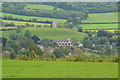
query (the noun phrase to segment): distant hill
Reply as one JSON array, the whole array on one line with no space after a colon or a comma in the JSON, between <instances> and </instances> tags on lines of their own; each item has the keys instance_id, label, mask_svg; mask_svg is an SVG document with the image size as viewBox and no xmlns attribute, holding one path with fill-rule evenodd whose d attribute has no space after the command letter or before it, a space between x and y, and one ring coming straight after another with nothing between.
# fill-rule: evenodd
<instances>
[{"instance_id":1,"label":"distant hill","mask_svg":"<svg viewBox=\"0 0 120 80\"><path fill-rule=\"evenodd\" d=\"M9 3L5 2L7 3L3 3L2 8L2 12L7 13L18 14L19 15L32 16L41 17L54 18L63 19L67 19L69 17L79 17L83 20L87 18L89 16L84 12L83 12L78 11L80 12L75 11L77 12L72 11L68 10L70 11L66 10L59 10L59 7L58 10L55 6L55 8L51 6L49 7L45 5L37 4L37 5L26 3L21 3L17 2Z\"/></svg>"}]
</instances>

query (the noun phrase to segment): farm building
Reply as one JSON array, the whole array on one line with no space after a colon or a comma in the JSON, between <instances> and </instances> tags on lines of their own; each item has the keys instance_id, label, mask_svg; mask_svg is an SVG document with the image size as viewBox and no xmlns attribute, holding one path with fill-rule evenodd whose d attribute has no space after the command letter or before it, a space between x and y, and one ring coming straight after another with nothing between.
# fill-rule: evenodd
<instances>
[{"instance_id":1,"label":"farm building","mask_svg":"<svg viewBox=\"0 0 120 80\"><path fill-rule=\"evenodd\" d=\"M37 45L37 47L39 47L43 52L44 48L42 45L41 45Z\"/></svg>"},{"instance_id":2,"label":"farm building","mask_svg":"<svg viewBox=\"0 0 120 80\"><path fill-rule=\"evenodd\" d=\"M54 40L52 41L58 44L58 46L67 46L71 47L72 45L72 40L68 39L69 40Z\"/></svg>"},{"instance_id":3,"label":"farm building","mask_svg":"<svg viewBox=\"0 0 120 80\"><path fill-rule=\"evenodd\" d=\"M53 52L55 49L56 48L48 47L44 49L44 51Z\"/></svg>"},{"instance_id":4,"label":"farm building","mask_svg":"<svg viewBox=\"0 0 120 80\"><path fill-rule=\"evenodd\" d=\"M53 28L57 28L57 22L53 21L52 22L51 27Z\"/></svg>"}]
</instances>

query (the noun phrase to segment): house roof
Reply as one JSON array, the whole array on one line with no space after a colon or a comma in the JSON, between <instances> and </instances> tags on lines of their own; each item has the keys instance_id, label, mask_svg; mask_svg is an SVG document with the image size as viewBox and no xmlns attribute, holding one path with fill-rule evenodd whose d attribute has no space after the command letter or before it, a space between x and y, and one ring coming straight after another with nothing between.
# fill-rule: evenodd
<instances>
[{"instance_id":1,"label":"house roof","mask_svg":"<svg viewBox=\"0 0 120 80\"><path fill-rule=\"evenodd\" d=\"M67 42L71 41L72 43L72 40L53 40L53 42Z\"/></svg>"}]
</instances>

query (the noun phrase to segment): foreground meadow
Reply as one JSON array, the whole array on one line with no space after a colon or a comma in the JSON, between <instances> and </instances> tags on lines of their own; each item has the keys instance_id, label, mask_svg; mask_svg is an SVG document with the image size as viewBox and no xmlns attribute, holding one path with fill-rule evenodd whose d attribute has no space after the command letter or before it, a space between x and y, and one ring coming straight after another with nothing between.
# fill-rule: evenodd
<instances>
[{"instance_id":1,"label":"foreground meadow","mask_svg":"<svg viewBox=\"0 0 120 80\"><path fill-rule=\"evenodd\" d=\"M118 64L116 63L98 63L94 62L96 63L80 62L54 62L50 61L52 62L42 61L26 61L10 60L3 60L2 65L3 63L3 69L2 67L3 73L2 71L3 75L3 78L117 78L118 76Z\"/></svg>"}]
</instances>

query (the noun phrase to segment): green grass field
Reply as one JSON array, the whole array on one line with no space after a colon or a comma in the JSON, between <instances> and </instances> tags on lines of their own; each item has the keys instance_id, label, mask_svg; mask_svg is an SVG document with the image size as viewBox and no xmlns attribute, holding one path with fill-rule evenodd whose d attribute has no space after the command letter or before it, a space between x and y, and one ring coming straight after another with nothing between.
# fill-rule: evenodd
<instances>
[{"instance_id":1,"label":"green grass field","mask_svg":"<svg viewBox=\"0 0 120 80\"><path fill-rule=\"evenodd\" d=\"M48 38L46 39L59 40L71 38L70 39L82 40L84 37L85 35L86 37L86 34L78 32L73 30L62 28L54 28L56 29L50 28L34 28L31 27L23 29L23 33L27 30L29 30L30 31L32 35L36 35L42 39L45 39ZM15 34L15 31L2 31L3 36L7 38L11 35L9 34Z\"/></svg>"},{"instance_id":2,"label":"green grass field","mask_svg":"<svg viewBox=\"0 0 120 80\"><path fill-rule=\"evenodd\" d=\"M25 25L27 23L31 25L35 25L35 26L39 25L43 26L46 25L50 26L52 24L40 23L29 22L17 21L7 20L3 20L1 21L6 22L11 23L9 22L14 22L15 25Z\"/></svg>"},{"instance_id":3,"label":"green grass field","mask_svg":"<svg viewBox=\"0 0 120 80\"><path fill-rule=\"evenodd\" d=\"M118 22L118 12L114 12L110 13L101 13L89 14L89 18L88 19L83 21L83 22L88 23L100 23L113 22ZM119 20L119 22L120 22L120 21Z\"/></svg>"},{"instance_id":4,"label":"green grass field","mask_svg":"<svg viewBox=\"0 0 120 80\"><path fill-rule=\"evenodd\" d=\"M39 4L27 4L26 9L30 10L28 8L32 9L36 9L47 10L53 10L55 8L52 6ZM57 10L61 10L63 9L57 8Z\"/></svg>"},{"instance_id":5,"label":"green grass field","mask_svg":"<svg viewBox=\"0 0 120 80\"><path fill-rule=\"evenodd\" d=\"M118 29L118 24L88 24L84 25L80 25L84 28L82 29Z\"/></svg>"},{"instance_id":6,"label":"green grass field","mask_svg":"<svg viewBox=\"0 0 120 80\"><path fill-rule=\"evenodd\" d=\"M2 13L2 16L9 16L10 15L14 17L21 18L27 20L34 18L35 18L41 21L55 21L59 23L63 23L67 21L65 19L61 19L49 18L41 17L29 16L18 15L14 14L6 13Z\"/></svg>"},{"instance_id":7,"label":"green grass field","mask_svg":"<svg viewBox=\"0 0 120 80\"><path fill-rule=\"evenodd\" d=\"M2 73L4 79L5 78L118 78L118 64L116 63L96 63L80 62L55 62L39 61L26 61L10 60L3 60L2 63L3 69L2 67L3 75Z\"/></svg>"},{"instance_id":8,"label":"green grass field","mask_svg":"<svg viewBox=\"0 0 120 80\"><path fill-rule=\"evenodd\" d=\"M83 29L118 29L118 25L120 24L83 24L79 26L83 27ZM76 30L78 29L76 28L72 28Z\"/></svg>"}]
</instances>

